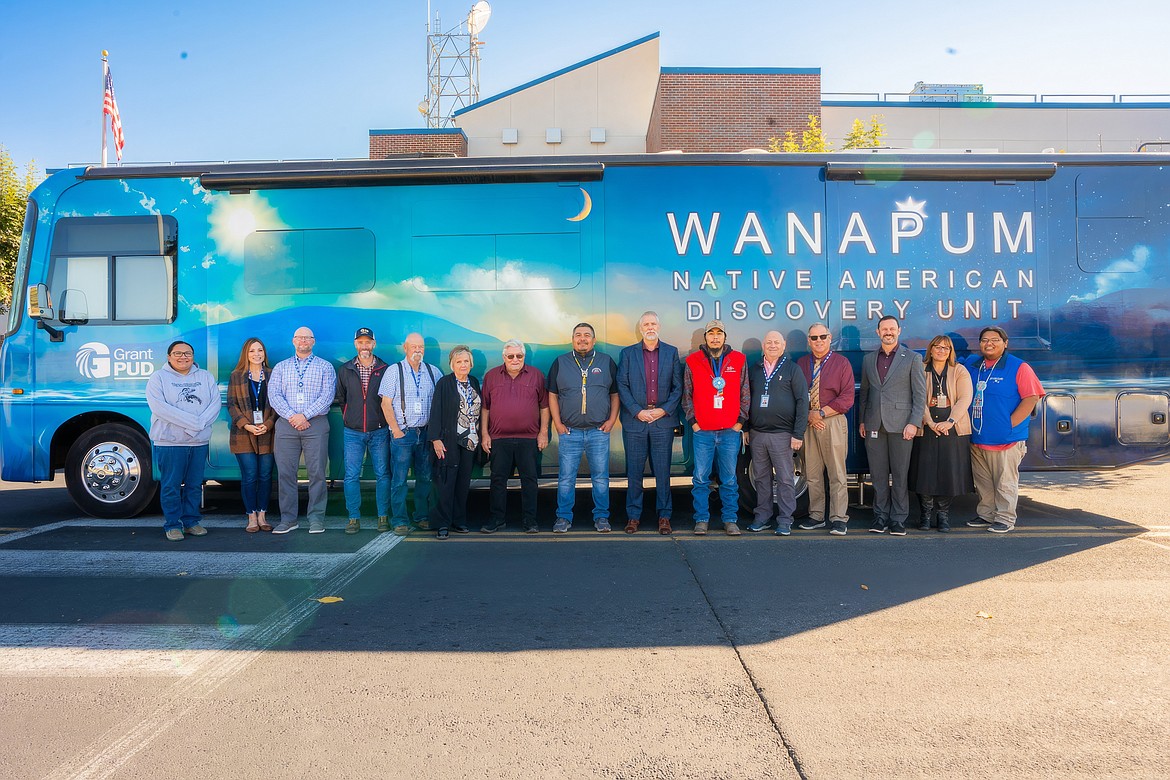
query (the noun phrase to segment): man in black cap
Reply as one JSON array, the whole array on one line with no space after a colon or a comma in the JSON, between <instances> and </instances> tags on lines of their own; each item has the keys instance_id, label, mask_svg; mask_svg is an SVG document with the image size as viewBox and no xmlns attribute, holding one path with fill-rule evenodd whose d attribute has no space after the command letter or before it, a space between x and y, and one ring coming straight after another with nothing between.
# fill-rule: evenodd
<instances>
[{"instance_id":1,"label":"man in black cap","mask_svg":"<svg viewBox=\"0 0 1170 780\"><path fill-rule=\"evenodd\" d=\"M368 450L376 481L376 502L379 525L385 527L390 506L391 486L389 451L389 427L381 407L379 389L387 364L372 353L376 345L373 331L364 327L356 331L354 340L357 356L343 364L338 371L336 402L341 406L344 426L344 496L349 519L345 532L352 535L360 531L361 500L360 479L365 456Z\"/></svg>"}]
</instances>

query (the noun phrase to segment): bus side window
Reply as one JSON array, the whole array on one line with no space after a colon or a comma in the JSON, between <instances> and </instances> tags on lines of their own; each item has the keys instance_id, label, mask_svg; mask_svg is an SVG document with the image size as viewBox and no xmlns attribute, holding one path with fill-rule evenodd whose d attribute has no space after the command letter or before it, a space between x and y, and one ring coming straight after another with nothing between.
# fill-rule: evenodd
<instances>
[{"instance_id":1,"label":"bus side window","mask_svg":"<svg viewBox=\"0 0 1170 780\"><path fill-rule=\"evenodd\" d=\"M163 323L174 321L176 309L175 257L177 246L177 225L173 217L73 217L60 219L54 229L48 286L58 320L64 323L114 324L119 323Z\"/></svg>"}]
</instances>

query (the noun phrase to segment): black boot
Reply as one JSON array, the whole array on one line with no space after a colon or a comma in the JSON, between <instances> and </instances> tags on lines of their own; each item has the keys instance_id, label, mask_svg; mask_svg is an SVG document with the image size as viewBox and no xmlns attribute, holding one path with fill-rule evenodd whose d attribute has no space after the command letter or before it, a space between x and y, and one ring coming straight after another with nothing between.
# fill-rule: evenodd
<instances>
[{"instance_id":1,"label":"black boot","mask_svg":"<svg viewBox=\"0 0 1170 780\"><path fill-rule=\"evenodd\" d=\"M920 521L919 530L930 530L932 526L932 522L934 511L935 500L933 496L922 494L919 495L920 509Z\"/></svg>"},{"instance_id":2,"label":"black boot","mask_svg":"<svg viewBox=\"0 0 1170 780\"><path fill-rule=\"evenodd\" d=\"M952 497L948 496L940 496L936 498L937 510L937 531L946 533L950 531L949 517L949 513Z\"/></svg>"}]
</instances>

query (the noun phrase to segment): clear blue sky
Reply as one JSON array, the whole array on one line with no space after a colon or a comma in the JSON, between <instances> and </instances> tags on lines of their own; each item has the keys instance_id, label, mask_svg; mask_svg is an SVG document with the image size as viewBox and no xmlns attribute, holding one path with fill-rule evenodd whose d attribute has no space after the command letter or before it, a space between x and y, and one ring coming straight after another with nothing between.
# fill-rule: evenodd
<instances>
[{"instance_id":1,"label":"clear blue sky","mask_svg":"<svg viewBox=\"0 0 1170 780\"><path fill-rule=\"evenodd\" d=\"M366 157L368 129L422 126L416 107L425 92L425 0L335 0L328 2L237 0L150 0L42 2L0 0L0 73L4 75L5 99L0 105L0 141L21 166L33 158L41 169L100 158L101 49L108 49L126 136L126 162ZM916 81L982 83L992 93L1158 94L1170 102L1170 3L1132 0L1031 0L917 3L841 0L830 3L744 0L736 4L653 0L497 0L483 38L481 94L486 97L659 30L662 66L820 67L824 92L907 92ZM449 29L469 10L472 0L431 0Z\"/></svg>"}]
</instances>

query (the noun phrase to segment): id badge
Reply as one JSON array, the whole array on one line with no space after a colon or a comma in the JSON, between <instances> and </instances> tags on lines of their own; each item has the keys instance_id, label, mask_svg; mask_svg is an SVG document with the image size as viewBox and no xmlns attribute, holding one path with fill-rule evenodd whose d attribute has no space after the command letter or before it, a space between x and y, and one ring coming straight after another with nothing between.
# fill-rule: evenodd
<instances>
[{"instance_id":1,"label":"id badge","mask_svg":"<svg viewBox=\"0 0 1170 780\"><path fill-rule=\"evenodd\" d=\"M871 439L877 439L878 437L878 430L874 430L869 432L871 433L869 434Z\"/></svg>"},{"instance_id":2,"label":"id badge","mask_svg":"<svg viewBox=\"0 0 1170 780\"><path fill-rule=\"evenodd\" d=\"M762 408L768 408L769 404L769 395L762 395L760 398L760 402L759 407Z\"/></svg>"},{"instance_id":3,"label":"id badge","mask_svg":"<svg viewBox=\"0 0 1170 780\"><path fill-rule=\"evenodd\" d=\"M417 415L421 415L423 411L421 401L415 401L413 405L413 413Z\"/></svg>"},{"instance_id":4,"label":"id badge","mask_svg":"<svg viewBox=\"0 0 1170 780\"><path fill-rule=\"evenodd\" d=\"M936 398L935 402L935 406L941 408L947 406L947 396L943 394L939 394Z\"/></svg>"},{"instance_id":5,"label":"id badge","mask_svg":"<svg viewBox=\"0 0 1170 780\"><path fill-rule=\"evenodd\" d=\"M713 403L714 409L723 409L723 396L718 395L713 398Z\"/></svg>"},{"instance_id":6,"label":"id badge","mask_svg":"<svg viewBox=\"0 0 1170 780\"><path fill-rule=\"evenodd\" d=\"M264 416L262 412L258 410L253 412L253 424L258 426L263 424L263 418Z\"/></svg>"},{"instance_id":7,"label":"id badge","mask_svg":"<svg viewBox=\"0 0 1170 780\"><path fill-rule=\"evenodd\" d=\"M296 403L299 407L303 407L305 403L305 397L304 393L298 392L296 396Z\"/></svg>"}]
</instances>

